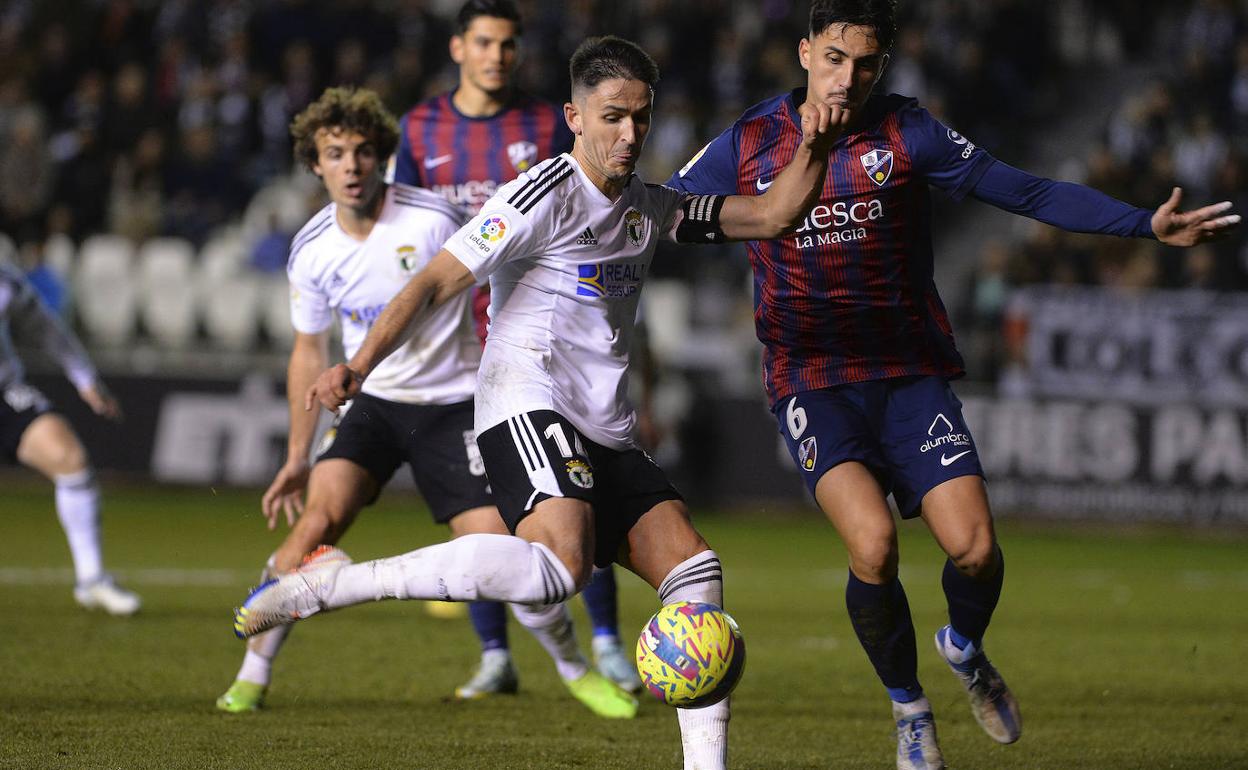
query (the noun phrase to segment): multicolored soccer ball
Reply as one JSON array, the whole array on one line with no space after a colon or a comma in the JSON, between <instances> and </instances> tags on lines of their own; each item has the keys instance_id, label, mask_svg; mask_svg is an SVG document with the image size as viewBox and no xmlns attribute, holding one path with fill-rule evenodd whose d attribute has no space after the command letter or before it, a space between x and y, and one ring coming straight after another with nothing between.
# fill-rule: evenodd
<instances>
[{"instance_id":1,"label":"multicolored soccer ball","mask_svg":"<svg viewBox=\"0 0 1248 770\"><path fill-rule=\"evenodd\" d=\"M707 706L726 698L739 682L745 664L745 645L737 623L717 605L695 602L679 602L664 606L643 628L636 649L637 668L644 685L660 701L679 708L695 708Z\"/></svg>"}]
</instances>

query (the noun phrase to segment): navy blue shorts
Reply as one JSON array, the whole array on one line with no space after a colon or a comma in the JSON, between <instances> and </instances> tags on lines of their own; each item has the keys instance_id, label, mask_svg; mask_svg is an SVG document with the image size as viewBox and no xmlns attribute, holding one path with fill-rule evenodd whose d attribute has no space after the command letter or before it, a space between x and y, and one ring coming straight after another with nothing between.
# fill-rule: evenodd
<instances>
[{"instance_id":1,"label":"navy blue shorts","mask_svg":"<svg viewBox=\"0 0 1248 770\"><path fill-rule=\"evenodd\" d=\"M787 446L812 494L823 473L846 461L859 461L871 471L886 493L892 493L903 518L917 517L924 494L947 480L965 475L984 475L973 440L962 416L961 404L945 379L935 376L920 376L847 384L797 394L778 403L773 410Z\"/></svg>"}]
</instances>

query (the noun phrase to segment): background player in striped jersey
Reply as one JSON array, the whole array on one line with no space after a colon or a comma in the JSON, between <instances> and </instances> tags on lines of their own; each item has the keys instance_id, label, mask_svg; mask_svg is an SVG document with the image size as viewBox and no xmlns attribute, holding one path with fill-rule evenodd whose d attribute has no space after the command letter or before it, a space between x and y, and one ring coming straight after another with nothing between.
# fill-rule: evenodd
<instances>
[{"instance_id":1,"label":"background player in striped jersey","mask_svg":"<svg viewBox=\"0 0 1248 770\"><path fill-rule=\"evenodd\" d=\"M539 162L570 150L574 139L558 106L521 92L514 84L523 19L511 0L468 0L459 11L449 50L460 71L456 89L419 103L400 119L400 143L394 162L394 181L432 189L475 215L499 187ZM613 566L598 570L582 594L593 625L592 651L599 671L633 693L641 687L630 653L619 642L616 584ZM473 602L469 611L484 651L482 663L473 678L456 690L457 697L468 698L516 690L517 680L508 649L506 613L498 602ZM474 288L473 305L480 339L485 340L489 286Z\"/></svg>"},{"instance_id":2,"label":"background player in striped jersey","mask_svg":"<svg viewBox=\"0 0 1248 770\"><path fill-rule=\"evenodd\" d=\"M406 461L436 521L448 524L453 535L507 531L492 501L472 426L472 398L481 352L473 327L467 294L458 296L408 330L398 348L379 365L375 377L342 413L319 449L314 467L307 465L318 413L302 409L302 396L328 362L329 330L335 315L341 319L345 350L353 354L384 306L464 222L464 212L428 190L383 182L382 170L397 141L397 125L373 92L331 88L291 122L296 158L322 179L332 201L295 236L290 253L291 314L296 336L289 364L287 385L291 420L287 461L262 498L262 509L272 529L283 510L292 530L267 563L266 575L289 572L319 545L337 543L362 508L374 501L399 465ZM559 673L574 695L602 717L632 717L637 701L592 669L579 651L565 606L542 607L517 606L514 611L554 658ZM271 676L271 665L290 628L283 626L251 640L236 681L216 702L220 709L233 712L252 711L262 704Z\"/></svg>"},{"instance_id":3,"label":"background player in striped jersey","mask_svg":"<svg viewBox=\"0 0 1248 770\"><path fill-rule=\"evenodd\" d=\"M85 403L98 415L114 421L121 418L120 409L99 378L97 371L75 337L39 298L33 286L18 267L0 259L0 455L2 462L17 462L41 473L55 484L55 506L70 548L75 575L74 601L89 609L99 608L115 615L131 615L140 608L140 597L118 586L103 568L99 508L99 492L87 454L72 427L37 389L24 382L24 366L14 350L11 329L16 329L22 337L38 342L51 358L57 360Z\"/></svg>"},{"instance_id":4,"label":"background player in striped jersey","mask_svg":"<svg viewBox=\"0 0 1248 770\"><path fill-rule=\"evenodd\" d=\"M235 631L244 636L326 610L383 598L468 600L481 598L549 604L583 589L595 564L622 563L655 588L663 604L686 600L724 604L720 561L691 524L688 508L659 467L636 445L636 417L627 397L628 362L640 292L658 240L701 243L790 233L817 193L826 171L826 151L843 126L843 110L819 104L803 105L803 135L766 196L686 196L663 186L644 184L633 174L650 127L657 67L646 53L629 41L608 37L585 40L571 59L572 98L564 113L577 138L572 152L544 162L500 190L387 307L349 364L323 372L307 399L333 408L355 393L412 322L488 275L492 281L491 328L482 361L475 403L479 442L500 511L517 537L473 535L399 556L358 565L327 565L289 575L257 589L236 612ZM727 766L727 700L704 708L679 710L685 767L715 770Z\"/></svg>"},{"instance_id":5,"label":"background player in striped jersey","mask_svg":"<svg viewBox=\"0 0 1248 770\"><path fill-rule=\"evenodd\" d=\"M1180 213L1180 190L1154 212L1130 206L1085 187L1038 178L1003 164L902 96L872 96L895 35L894 0L823 0L812 3L809 36L799 41L799 60L808 73L806 86L754 106L668 182L691 193L755 194L767 188L800 136L796 115L803 102L840 106L852 116L850 126L833 151L822 193L796 235L748 244L754 276L757 336L765 344L764 380L782 434L812 493L846 544L850 566L845 600L854 629L892 700L898 731L898 768L943 768L930 706L918 681L915 637L905 593L897 576L897 533L885 497L891 491L903 518L921 516L948 557L942 579L951 621L936 633L937 650L968 690L974 715L989 735L1003 744L1018 740L1022 726L1016 701L983 652L983 638L1000 594L1004 570L975 447L948 381L964 374L948 319L933 281L929 184L959 199L966 196L1070 230L1156 239L1184 247L1218 236L1239 222L1227 203Z\"/></svg>"}]
</instances>

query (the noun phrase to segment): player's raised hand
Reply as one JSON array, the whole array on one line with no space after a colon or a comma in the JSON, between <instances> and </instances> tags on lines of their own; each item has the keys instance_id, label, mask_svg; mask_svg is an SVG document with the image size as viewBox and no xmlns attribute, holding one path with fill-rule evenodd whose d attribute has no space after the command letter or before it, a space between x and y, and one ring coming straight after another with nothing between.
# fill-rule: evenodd
<instances>
[{"instance_id":1,"label":"player's raised hand","mask_svg":"<svg viewBox=\"0 0 1248 770\"><path fill-rule=\"evenodd\" d=\"M89 406L96 415L115 422L119 422L124 418L120 405L102 383L97 383L79 390L80 398Z\"/></svg>"},{"instance_id":2,"label":"player's raised hand","mask_svg":"<svg viewBox=\"0 0 1248 770\"><path fill-rule=\"evenodd\" d=\"M798 107L803 136L802 144L813 152L828 152L840 137L851 120L852 112L840 105L829 105L822 103L805 102Z\"/></svg>"},{"instance_id":3,"label":"player's raised hand","mask_svg":"<svg viewBox=\"0 0 1248 770\"><path fill-rule=\"evenodd\" d=\"M312 410L318 401L326 409L333 412L359 393L364 378L345 364L337 364L321 373L305 396L305 410Z\"/></svg>"},{"instance_id":4,"label":"player's raised hand","mask_svg":"<svg viewBox=\"0 0 1248 770\"><path fill-rule=\"evenodd\" d=\"M1171 246L1188 247L1226 236L1239 225L1241 218L1239 214L1228 214L1232 206L1232 202L1226 201L1191 211L1185 212L1179 210L1182 196L1182 189L1175 186L1169 199L1158 208L1151 218L1152 229L1159 241Z\"/></svg>"},{"instance_id":5,"label":"player's raised hand","mask_svg":"<svg viewBox=\"0 0 1248 770\"><path fill-rule=\"evenodd\" d=\"M279 513L284 511L288 526L293 526L298 516L303 513L303 493L306 488L310 470L306 461L294 460L286 463L280 470L262 497L262 511L267 520L269 530L275 529Z\"/></svg>"}]
</instances>

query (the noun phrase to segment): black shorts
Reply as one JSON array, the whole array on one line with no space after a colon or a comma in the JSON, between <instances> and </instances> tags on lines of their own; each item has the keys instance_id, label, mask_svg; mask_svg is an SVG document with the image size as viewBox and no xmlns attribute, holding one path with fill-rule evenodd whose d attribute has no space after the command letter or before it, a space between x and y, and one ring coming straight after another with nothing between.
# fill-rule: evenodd
<instances>
[{"instance_id":1,"label":"black shorts","mask_svg":"<svg viewBox=\"0 0 1248 770\"><path fill-rule=\"evenodd\" d=\"M587 501L594 507L596 547L594 560L597 567L612 564L627 534L640 517L662 501L683 499L654 461L643 450L613 450L586 439L571 423L552 410L538 410L514 417L485 431L478 439L500 513L512 533L538 502L555 496Z\"/></svg>"},{"instance_id":2,"label":"black shorts","mask_svg":"<svg viewBox=\"0 0 1248 770\"><path fill-rule=\"evenodd\" d=\"M17 451L22 437L27 428L41 415L51 410L51 404L41 392L32 386L18 382L0 389L0 458L11 464L17 462Z\"/></svg>"},{"instance_id":3,"label":"black shorts","mask_svg":"<svg viewBox=\"0 0 1248 770\"><path fill-rule=\"evenodd\" d=\"M318 448L316 460L346 459L362 467L371 474L381 490L404 461L409 463L412 477L438 523L447 523L456 515L472 508L493 505L483 463L475 441L472 401L446 405L403 404L360 393L338 418Z\"/></svg>"}]
</instances>

